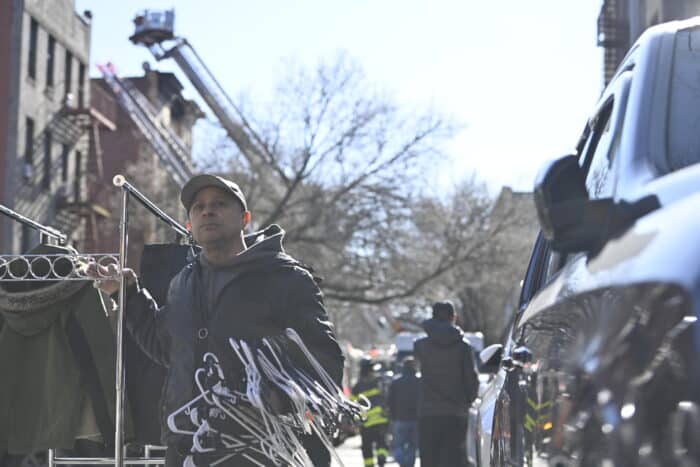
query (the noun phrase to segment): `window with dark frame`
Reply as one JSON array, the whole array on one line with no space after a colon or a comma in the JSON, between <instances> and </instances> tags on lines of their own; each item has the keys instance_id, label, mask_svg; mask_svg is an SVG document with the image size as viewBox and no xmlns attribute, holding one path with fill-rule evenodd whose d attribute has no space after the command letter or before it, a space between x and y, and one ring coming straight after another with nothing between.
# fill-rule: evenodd
<instances>
[{"instance_id":1,"label":"window with dark frame","mask_svg":"<svg viewBox=\"0 0 700 467\"><path fill-rule=\"evenodd\" d=\"M72 86L72 67L73 57L72 53L67 49L65 53L64 84L64 96L66 96L71 92Z\"/></svg>"},{"instance_id":2,"label":"window with dark frame","mask_svg":"<svg viewBox=\"0 0 700 467\"><path fill-rule=\"evenodd\" d=\"M36 79L36 63L37 57L38 27L38 22L34 18L30 18L30 25L28 59L28 76L33 79Z\"/></svg>"},{"instance_id":3,"label":"window with dark frame","mask_svg":"<svg viewBox=\"0 0 700 467\"><path fill-rule=\"evenodd\" d=\"M82 172L81 168L82 160L82 154L80 151L76 151L75 154L74 188L74 198L75 202L80 202L81 198L81 184Z\"/></svg>"},{"instance_id":4,"label":"window with dark frame","mask_svg":"<svg viewBox=\"0 0 700 467\"><path fill-rule=\"evenodd\" d=\"M32 152L33 148L34 130L34 121L31 117L26 117L25 126L25 136L24 159L24 163L30 165L32 164L33 160L33 156Z\"/></svg>"},{"instance_id":5,"label":"window with dark frame","mask_svg":"<svg viewBox=\"0 0 700 467\"><path fill-rule=\"evenodd\" d=\"M69 162L70 148L68 144L62 144L61 161L61 181L65 183L68 179L68 172Z\"/></svg>"},{"instance_id":6,"label":"window with dark frame","mask_svg":"<svg viewBox=\"0 0 700 467\"><path fill-rule=\"evenodd\" d=\"M78 80L78 108L85 108L85 79L86 65L79 61Z\"/></svg>"},{"instance_id":7,"label":"window with dark frame","mask_svg":"<svg viewBox=\"0 0 700 467\"><path fill-rule=\"evenodd\" d=\"M46 87L51 89L54 85L54 79L55 57L56 39L50 34L48 35L47 54L47 60L46 83Z\"/></svg>"},{"instance_id":8,"label":"window with dark frame","mask_svg":"<svg viewBox=\"0 0 700 467\"><path fill-rule=\"evenodd\" d=\"M52 133L48 129L45 133L44 146L43 166L42 175L42 188L46 190L50 190L51 186L51 174L52 144L53 146L52 137Z\"/></svg>"}]
</instances>

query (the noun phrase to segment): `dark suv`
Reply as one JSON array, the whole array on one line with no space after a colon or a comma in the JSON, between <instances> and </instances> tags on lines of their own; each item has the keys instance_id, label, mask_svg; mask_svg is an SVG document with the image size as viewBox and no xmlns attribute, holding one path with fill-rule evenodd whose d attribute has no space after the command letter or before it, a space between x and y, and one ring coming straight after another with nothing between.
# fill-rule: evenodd
<instances>
[{"instance_id":1,"label":"dark suv","mask_svg":"<svg viewBox=\"0 0 700 467\"><path fill-rule=\"evenodd\" d=\"M632 466L700 465L700 328L696 322L700 305L700 18L652 27L633 46L602 96L579 141L575 153L552 162L541 173L535 185L535 200L541 227L522 286L519 310L503 349L503 358L491 383L475 403L472 412L472 460L479 465Z\"/></svg>"}]
</instances>

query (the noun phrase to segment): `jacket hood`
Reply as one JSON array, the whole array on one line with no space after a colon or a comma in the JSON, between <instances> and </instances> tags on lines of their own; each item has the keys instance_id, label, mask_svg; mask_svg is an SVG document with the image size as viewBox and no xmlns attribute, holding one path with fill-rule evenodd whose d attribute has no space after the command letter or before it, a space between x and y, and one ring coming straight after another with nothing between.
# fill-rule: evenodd
<instances>
[{"instance_id":1,"label":"jacket hood","mask_svg":"<svg viewBox=\"0 0 700 467\"><path fill-rule=\"evenodd\" d=\"M0 286L0 313L9 327L21 335L30 336L38 333L49 327L59 316L61 312L66 311L65 301L90 284L84 281L62 281L31 291L12 292Z\"/></svg>"},{"instance_id":2,"label":"jacket hood","mask_svg":"<svg viewBox=\"0 0 700 467\"><path fill-rule=\"evenodd\" d=\"M429 339L439 345L444 346L448 346L453 344L462 340L463 336L463 332L457 327L448 322L432 318L423 322L423 327L427 334Z\"/></svg>"},{"instance_id":3,"label":"jacket hood","mask_svg":"<svg viewBox=\"0 0 700 467\"><path fill-rule=\"evenodd\" d=\"M243 272L250 270L264 269L270 266L277 266L281 264L287 264L291 266L301 264L285 252L282 243L285 232L279 225L273 224L262 230L248 234L244 238L246 246L246 250L242 252L231 260L228 264L221 266L225 268L235 268ZM213 266L202 253L200 256L200 260L205 266L218 268L219 266Z\"/></svg>"}]
</instances>

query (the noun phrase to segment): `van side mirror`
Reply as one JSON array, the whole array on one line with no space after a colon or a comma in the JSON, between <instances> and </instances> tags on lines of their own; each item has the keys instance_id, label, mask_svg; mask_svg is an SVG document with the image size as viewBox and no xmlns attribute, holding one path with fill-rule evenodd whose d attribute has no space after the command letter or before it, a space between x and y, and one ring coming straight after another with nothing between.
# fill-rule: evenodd
<instances>
[{"instance_id":1,"label":"van side mirror","mask_svg":"<svg viewBox=\"0 0 700 467\"><path fill-rule=\"evenodd\" d=\"M546 164L536 178L534 190L534 196L536 208L543 235L549 241L552 248L556 251L581 251L586 250L598 237L594 226L583 226L582 221L583 213L589 203L589 199L585 184L585 175L578 162L578 157L574 155L568 155Z\"/></svg>"},{"instance_id":2,"label":"van side mirror","mask_svg":"<svg viewBox=\"0 0 700 467\"><path fill-rule=\"evenodd\" d=\"M479 369L481 373L489 373L491 374L496 373L501 362L503 351L503 346L500 344L492 344L483 349L479 354Z\"/></svg>"},{"instance_id":3,"label":"van side mirror","mask_svg":"<svg viewBox=\"0 0 700 467\"><path fill-rule=\"evenodd\" d=\"M568 155L547 164L537 176L534 189L535 205L543 235L550 243L552 250L565 253L585 251L589 252L597 250L610 238L620 233L640 217L658 208L660 204L656 196L651 195L631 203L624 201L616 202L611 198L590 200L585 185L585 173L579 165L577 155Z\"/></svg>"}]
</instances>

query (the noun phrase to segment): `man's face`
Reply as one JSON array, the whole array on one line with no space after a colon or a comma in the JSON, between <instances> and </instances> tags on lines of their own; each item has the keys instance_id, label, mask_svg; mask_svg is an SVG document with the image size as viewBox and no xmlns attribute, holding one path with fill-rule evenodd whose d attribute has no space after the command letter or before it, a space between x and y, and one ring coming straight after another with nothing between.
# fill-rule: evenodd
<instances>
[{"instance_id":1,"label":"man's face","mask_svg":"<svg viewBox=\"0 0 700 467\"><path fill-rule=\"evenodd\" d=\"M242 205L232 195L217 187L205 187L196 194L189 211L189 216L192 228L192 233L195 241L203 246L214 243L220 243L233 242L237 239L245 226L244 213Z\"/></svg>"}]
</instances>

